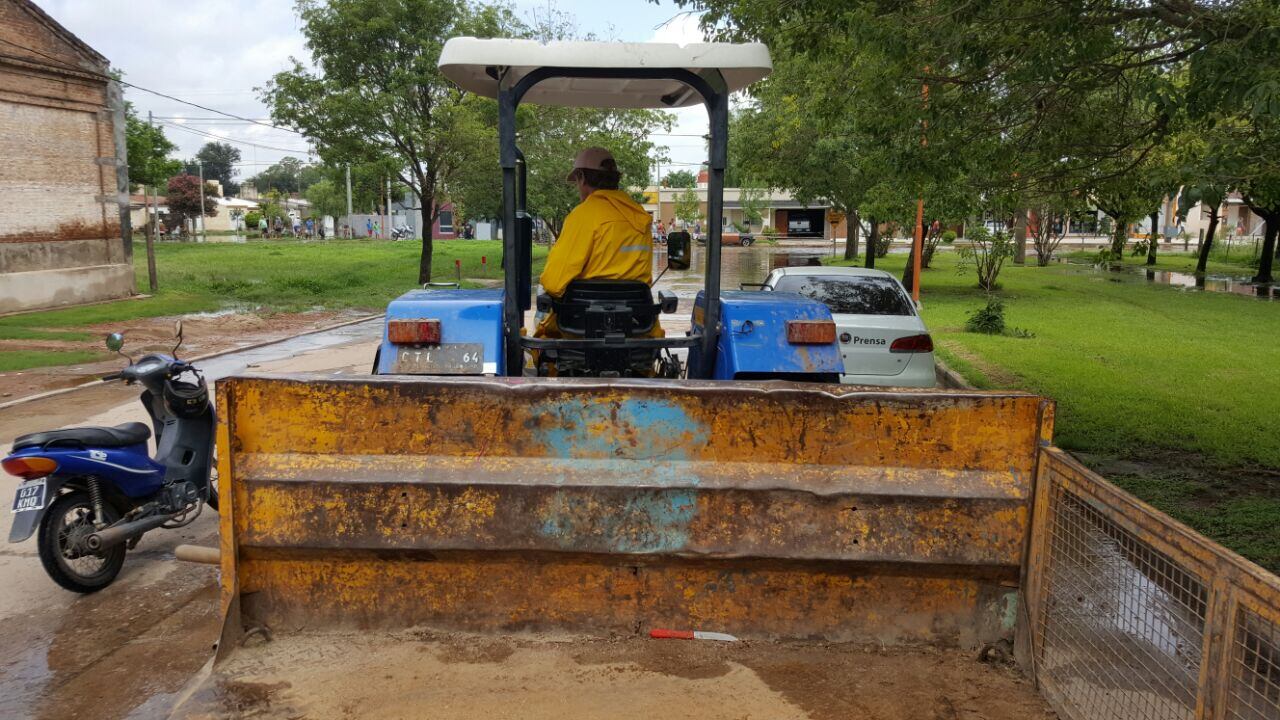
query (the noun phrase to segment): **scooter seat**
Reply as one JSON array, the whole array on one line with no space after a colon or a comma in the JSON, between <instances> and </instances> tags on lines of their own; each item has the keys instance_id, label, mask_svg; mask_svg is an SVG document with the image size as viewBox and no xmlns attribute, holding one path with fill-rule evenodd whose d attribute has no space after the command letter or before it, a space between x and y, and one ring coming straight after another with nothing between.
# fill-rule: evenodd
<instances>
[{"instance_id":1,"label":"scooter seat","mask_svg":"<svg viewBox=\"0 0 1280 720\"><path fill-rule=\"evenodd\" d=\"M138 422L132 422L110 427L81 427L33 433L17 437L11 446L14 451L30 447L85 447L89 446L104 447L124 447L144 442L151 437L151 430L148 425Z\"/></svg>"}]
</instances>

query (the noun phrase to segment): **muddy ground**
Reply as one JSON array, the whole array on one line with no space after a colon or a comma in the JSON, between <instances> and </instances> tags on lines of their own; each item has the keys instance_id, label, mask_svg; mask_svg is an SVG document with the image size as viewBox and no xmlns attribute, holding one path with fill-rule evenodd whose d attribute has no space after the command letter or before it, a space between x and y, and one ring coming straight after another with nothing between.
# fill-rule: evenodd
<instances>
[{"instance_id":1,"label":"muddy ground","mask_svg":"<svg viewBox=\"0 0 1280 720\"><path fill-rule=\"evenodd\" d=\"M237 650L202 687L182 703L178 718L306 718L313 720L356 718L518 718L525 720L644 718L866 720L1030 720L1054 717L1028 680L1012 667L979 663L971 654L929 649L885 649L815 643L728 643L637 638L603 639L541 635L501 636L409 632L295 635Z\"/></svg>"},{"instance_id":2,"label":"muddy ground","mask_svg":"<svg viewBox=\"0 0 1280 720\"><path fill-rule=\"evenodd\" d=\"M110 332L123 332L126 338L125 352L135 355L151 352L171 352L175 317L137 319L119 323L62 328L58 330L90 333L90 340L0 340L0 350L85 350L103 354L103 361L0 373L0 402L6 402L42 392L84 384L116 370L122 363L118 357L109 355L102 343ZM280 339L369 315L359 311L313 311L313 312L260 315L252 313L220 313L183 315L184 341L180 354L185 357L202 356Z\"/></svg>"}]
</instances>

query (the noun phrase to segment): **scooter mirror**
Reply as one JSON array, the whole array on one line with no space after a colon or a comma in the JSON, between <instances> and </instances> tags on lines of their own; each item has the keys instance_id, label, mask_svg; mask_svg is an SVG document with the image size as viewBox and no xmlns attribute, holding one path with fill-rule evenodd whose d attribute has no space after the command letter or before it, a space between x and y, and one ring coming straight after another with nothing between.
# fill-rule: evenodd
<instances>
[{"instance_id":1,"label":"scooter mirror","mask_svg":"<svg viewBox=\"0 0 1280 720\"><path fill-rule=\"evenodd\" d=\"M667 249L668 269L687 270L690 266L690 234L686 231L675 231L667 235Z\"/></svg>"},{"instance_id":2,"label":"scooter mirror","mask_svg":"<svg viewBox=\"0 0 1280 720\"><path fill-rule=\"evenodd\" d=\"M120 352L124 344L124 336L120 333L112 333L107 336L105 344L108 349L113 352Z\"/></svg>"}]
</instances>

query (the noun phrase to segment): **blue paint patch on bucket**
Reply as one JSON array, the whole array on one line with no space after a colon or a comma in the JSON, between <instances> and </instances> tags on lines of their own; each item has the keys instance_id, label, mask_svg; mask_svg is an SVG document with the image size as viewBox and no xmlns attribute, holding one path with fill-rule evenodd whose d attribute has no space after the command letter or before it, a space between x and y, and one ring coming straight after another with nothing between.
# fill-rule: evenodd
<instances>
[{"instance_id":1,"label":"blue paint patch on bucket","mask_svg":"<svg viewBox=\"0 0 1280 720\"><path fill-rule=\"evenodd\" d=\"M569 495L567 491L558 491L544 509L541 533L566 550L636 554L668 554L681 552L687 548L690 524L697 513L697 490L681 488L637 491L619 506L606 507Z\"/></svg>"},{"instance_id":2,"label":"blue paint patch on bucket","mask_svg":"<svg viewBox=\"0 0 1280 720\"><path fill-rule=\"evenodd\" d=\"M570 458L614 458L632 460L689 460L691 448L706 446L710 436L708 429L701 423L690 417L681 405L660 399L629 399L621 401L586 397L544 402L533 408L534 417L539 419L533 430L536 439L548 449L548 456Z\"/></svg>"}]
</instances>

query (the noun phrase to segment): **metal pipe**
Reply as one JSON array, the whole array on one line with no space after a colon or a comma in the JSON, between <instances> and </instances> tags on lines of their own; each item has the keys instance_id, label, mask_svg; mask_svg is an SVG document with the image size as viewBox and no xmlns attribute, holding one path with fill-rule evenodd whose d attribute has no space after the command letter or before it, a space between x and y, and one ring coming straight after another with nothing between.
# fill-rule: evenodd
<instances>
[{"instance_id":1,"label":"metal pipe","mask_svg":"<svg viewBox=\"0 0 1280 720\"><path fill-rule=\"evenodd\" d=\"M205 564L220 564L220 550L217 548L194 545L182 544L175 547L175 555L176 559L184 561Z\"/></svg>"},{"instance_id":2,"label":"metal pipe","mask_svg":"<svg viewBox=\"0 0 1280 720\"><path fill-rule=\"evenodd\" d=\"M706 98L709 117L710 131L708 179L708 219L707 254L704 301L703 345L701 355L701 365L697 370L699 376L710 379L714 373L715 357L718 341L721 270L724 173L727 159L728 109L728 93L720 92Z\"/></svg>"},{"instance_id":3,"label":"metal pipe","mask_svg":"<svg viewBox=\"0 0 1280 720\"><path fill-rule=\"evenodd\" d=\"M88 536L85 540L85 544L88 549L95 552L108 549L114 546L140 536L174 519L175 515L157 515L111 527Z\"/></svg>"},{"instance_id":4,"label":"metal pipe","mask_svg":"<svg viewBox=\"0 0 1280 720\"><path fill-rule=\"evenodd\" d=\"M523 375L523 352L520 341L520 331L522 324L522 313L518 302L520 270L517 223L517 179L516 174L517 152L515 133L517 97L506 81L505 76L499 94L499 121L500 159L502 170L503 204L503 247L504 289L506 300L503 305L505 323L505 375L515 377Z\"/></svg>"}]
</instances>

